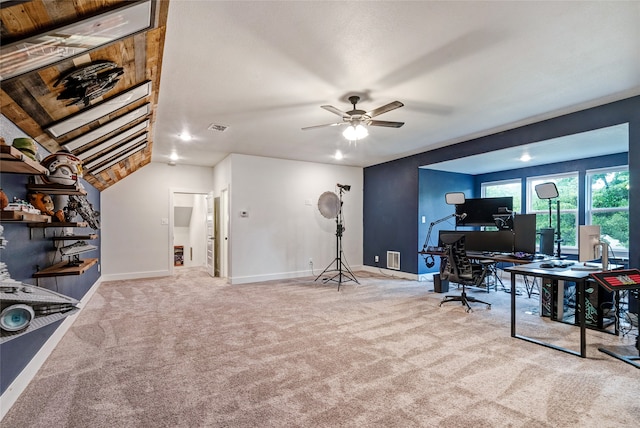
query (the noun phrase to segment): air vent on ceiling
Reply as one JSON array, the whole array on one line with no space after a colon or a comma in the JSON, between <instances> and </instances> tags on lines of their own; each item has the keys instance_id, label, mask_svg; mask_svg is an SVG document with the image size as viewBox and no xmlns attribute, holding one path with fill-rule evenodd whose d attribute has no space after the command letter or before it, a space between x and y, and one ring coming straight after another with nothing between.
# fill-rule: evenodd
<instances>
[{"instance_id":1,"label":"air vent on ceiling","mask_svg":"<svg viewBox=\"0 0 640 428\"><path fill-rule=\"evenodd\" d=\"M207 129L209 130L223 132L228 128L228 126L212 123Z\"/></svg>"},{"instance_id":2,"label":"air vent on ceiling","mask_svg":"<svg viewBox=\"0 0 640 428\"><path fill-rule=\"evenodd\" d=\"M389 269L400 270L400 253L396 251L387 251L387 268Z\"/></svg>"}]
</instances>

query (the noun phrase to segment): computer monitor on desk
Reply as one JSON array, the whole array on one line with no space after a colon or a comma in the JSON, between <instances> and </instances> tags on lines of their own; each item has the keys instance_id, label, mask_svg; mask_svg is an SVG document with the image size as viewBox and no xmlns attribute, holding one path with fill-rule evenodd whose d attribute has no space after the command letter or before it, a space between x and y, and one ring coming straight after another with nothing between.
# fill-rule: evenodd
<instances>
[{"instance_id":1,"label":"computer monitor on desk","mask_svg":"<svg viewBox=\"0 0 640 428\"><path fill-rule=\"evenodd\" d=\"M477 230L459 230L452 231L442 230L438 233L441 238L443 234L464 234L466 238L466 247L467 251L478 252L515 253L536 254L536 219L535 214L514 215L514 225L512 230L483 231ZM442 246L442 239L440 239L440 246Z\"/></svg>"},{"instance_id":2,"label":"computer monitor on desk","mask_svg":"<svg viewBox=\"0 0 640 428\"><path fill-rule=\"evenodd\" d=\"M592 261L601 258L600 249L600 241L601 229L599 225L579 225L579 237L578 241L579 245L579 261L582 262Z\"/></svg>"},{"instance_id":3,"label":"computer monitor on desk","mask_svg":"<svg viewBox=\"0 0 640 428\"><path fill-rule=\"evenodd\" d=\"M465 247L467 251L476 252L490 252L511 253L513 250L513 234L511 230L491 231L465 230L448 231L442 229L439 233L439 246L443 246L443 242L448 242L447 235L465 235Z\"/></svg>"},{"instance_id":4,"label":"computer monitor on desk","mask_svg":"<svg viewBox=\"0 0 640 428\"><path fill-rule=\"evenodd\" d=\"M520 214L514 216L514 226L513 230L514 234L514 252L519 252L531 254L536 254L536 240L537 236L536 223L536 214Z\"/></svg>"},{"instance_id":5,"label":"computer monitor on desk","mask_svg":"<svg viewBox=\"0 0 640 428\"><path fill-rule=\"evenodd\" d=\"M601 229L600 225L579 225L579 232L578 240L579 250L579 261L586 262L596 260L601 258L601 262L603 270L607 271L609 267L608 260L608 243L601 241Z\"/></svg>"}]
</instances>

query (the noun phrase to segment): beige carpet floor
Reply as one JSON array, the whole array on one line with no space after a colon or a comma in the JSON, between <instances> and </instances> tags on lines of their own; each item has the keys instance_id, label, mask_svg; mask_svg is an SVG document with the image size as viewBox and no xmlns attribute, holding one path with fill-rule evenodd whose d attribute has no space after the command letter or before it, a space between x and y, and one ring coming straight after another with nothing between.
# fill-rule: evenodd
<instances>
[{"instance_id":1,"label":"beige carpet floor","mask_svg":"<svg viewBox=\"0 0 640 428\"><path fill-rule=\"evenodd\" d=\"M230 286L198 269L180 269L174 277L103 283L32 382L1 423L3 427L489 427L636 427L640 418L640 370L596 350L601 345L632 352L632 337L620 337L588 330L588 359L584 359L510 337L509 293L471 291L471 295L492 301L492 310L475 303L473 313L466 313L458 302L438 306L443 294L433 293L433 284L355 272L361 284L345 283L338 293L335 283L314 282L311 278ZM578 328L534 315L538 298L518 297L519 332L578 348Z\"/></svg>"}]
</instances>

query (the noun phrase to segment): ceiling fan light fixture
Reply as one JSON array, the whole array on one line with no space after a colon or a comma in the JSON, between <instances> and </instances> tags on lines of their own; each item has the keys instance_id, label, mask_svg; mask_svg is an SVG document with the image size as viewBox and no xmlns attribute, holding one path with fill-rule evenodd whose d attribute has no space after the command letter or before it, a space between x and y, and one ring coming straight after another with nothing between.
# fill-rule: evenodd
<instances>
[{"instance_id":1,"label":"ceiling fan light fixture","mask_svg":"<svg viewBox=\"0 0 640 428\"><path fill-rule=\"evenodd\" d=\"M361 124L355 125L350 125L344 130L343 135L346 139L351 141L360 140L368 136L368 130Z\"/></svg>"}]
</instances>

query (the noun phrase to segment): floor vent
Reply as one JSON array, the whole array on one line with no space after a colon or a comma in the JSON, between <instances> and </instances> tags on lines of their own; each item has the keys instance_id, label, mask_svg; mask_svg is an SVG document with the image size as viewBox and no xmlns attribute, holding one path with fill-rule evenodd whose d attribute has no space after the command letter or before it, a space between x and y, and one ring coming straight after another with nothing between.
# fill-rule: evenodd
<instances>
[{"instance_id":1,"label":"floor vent","mask_svg":"<svg viewBox=\"0 0 640 428\"><path fill-rule=\"evenodd\" d=\"M389 269L400 270L400 253L396 251L387 251L387 268Z\"/></svg>"}]
</instances>

